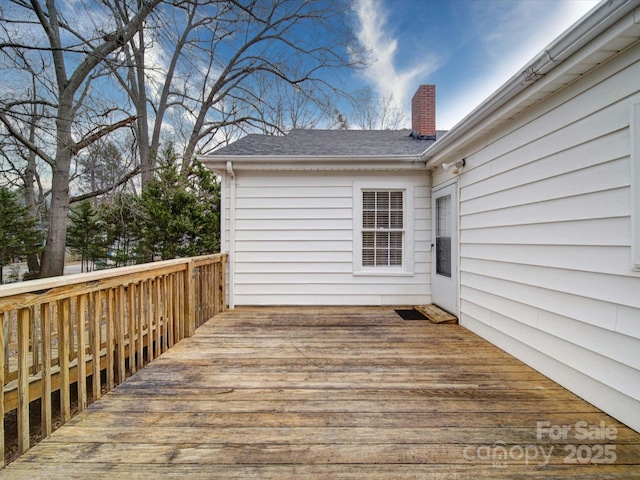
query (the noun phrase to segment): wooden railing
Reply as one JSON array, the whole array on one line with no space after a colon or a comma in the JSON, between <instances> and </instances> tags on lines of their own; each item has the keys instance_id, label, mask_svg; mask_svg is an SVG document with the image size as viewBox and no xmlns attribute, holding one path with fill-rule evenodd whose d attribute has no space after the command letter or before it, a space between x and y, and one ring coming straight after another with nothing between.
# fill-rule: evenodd
<instances>
[{"instance_id":1,"label":"wooden railing","mask_svg":"<svg viewBox=\"0 0 640 480\"><path fill-rule=\"evenodd\" d=\"M0 286L0 380L4 388L0 390L0 418L4 420L7 413L17 409L18 454L30 449L30 409L36 409L34 401L40 399L41 436L46 438L52 431L54 414L60 425L71 419L72 402L78 412L85 408L89 399L96 400L184 337L191 336L197 327L225 308L225 275L227 254L220 254L180 259ZM5 421L0 423L0 465L5 465Z\"/></svg>"}]
</instances>

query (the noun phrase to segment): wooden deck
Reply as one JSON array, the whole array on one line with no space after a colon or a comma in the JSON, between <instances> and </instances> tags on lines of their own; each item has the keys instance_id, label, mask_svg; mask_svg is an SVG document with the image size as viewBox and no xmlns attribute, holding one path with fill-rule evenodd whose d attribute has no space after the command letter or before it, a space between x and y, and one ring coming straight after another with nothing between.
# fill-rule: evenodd
<instances>
[{"instance_id":1,"label":"wooden deck","mask_svg":"<svg viewBox=\"0 0 640 480\"><path fill-rule=\"evenodd\" d=\"M390 308L240 308L217 316L123 383L0 472L0 478L128 479L147 478L231 479L238 478L280 479L287 478L519 478L523 477L636 478L640 475L640 435L460 326L403 320ZM595 438L581 438L582 426Z\"/></svg>"}]
</instances>

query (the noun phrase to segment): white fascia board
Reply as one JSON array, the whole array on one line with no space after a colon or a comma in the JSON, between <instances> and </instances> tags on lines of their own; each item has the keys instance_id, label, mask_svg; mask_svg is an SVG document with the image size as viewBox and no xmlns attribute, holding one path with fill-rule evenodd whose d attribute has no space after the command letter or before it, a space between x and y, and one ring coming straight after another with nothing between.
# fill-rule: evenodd
<instances>
[{"instance_id":1,"label":"white fascia board","mask_svg":"<svg viewBox=\"0 0 640 480\"><path fill-rule=\"evenodd\" d=\"M440 164L447 155L474 141L488 130L496 127L509 118L508 112L521 105L530 106L526 102L535 96L536 92L552 81L557 81L562 75L571 76L571 69L591 55L600 51L602 46L616 37L621 37L626 33L630 33L628 40L629 45L638 38L638 25L640 21L640 0L604 0L577 22L541 52L520 71L425 151L423 155L430 169ZM568 59L624 18L622 25L613 31L610 38L603 38L599 47L584 51L584 56L564 68L557 68ZM618 53L611 51L612 56Z\"/></svg>"},{"instance_id":2,"label":"white fascia board","mask_svg":"<svg viewBox=\"0 0 640 480\"><path fill-rule=\"evenodd\" d=\"M231 162L234 171L252 170L257 171L280 171L284 170L301 171L315 171L319 170L338 171L363 170L426 170L426 160L420 155L379 156L375 155L359 156L268 156L240 155L202 155L197 158L206 166L214 171L227 171L227 162Z\"/></svg>"}]
</instances>

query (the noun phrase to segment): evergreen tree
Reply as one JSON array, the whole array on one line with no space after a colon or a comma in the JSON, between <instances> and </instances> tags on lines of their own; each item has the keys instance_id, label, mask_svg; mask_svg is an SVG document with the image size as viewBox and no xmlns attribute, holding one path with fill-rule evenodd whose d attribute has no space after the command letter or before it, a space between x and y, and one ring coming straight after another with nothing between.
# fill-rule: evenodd
<instances>
[{"instance_id":1,"label":"evergreen tree","mask_svg":"<svg viewBox=\"0 0 640 480\"><path fill-rule=\"evenodd\" d=\"M150 261L157 258L168 259L219 252L219 184L216 177L201 164L195 163L187 176L181 175L175 152L170 146L164 152L155 178L148 183L140 198L140 203L143 214L143 218L139 225L139 251L141 255L141 261Z\"/></svg>"},{"instance_id":2,"label":"evergreen tree","mask_svg":"<svg viewBox=\"0 0 640 480\"><path fill-rule=\"evenodd\" d=\"M133 264L137 257L136 252L138 247L140 230L139 225L142 220L142 212L139 198L132 194L121 192L115 195L112 201L101 205L98 214L105 229L107 241L110 250L109 258L115 262L115 267Z\"/></svg>"},{"instance_id":3,"label":"evergreen tree","mask_svg":"<svg viewBox=\"0 0 640 480\"><path fill-rule=\"evenodd\" d=\"M67 229L67 245L72 252L81 256L81 272L89 271L89 266L98 259L106 258L107 253L106 244L106 235L104 227L99 219L96 211L89 201L83 201L75 208L71 210L69 217L70 223Z\"/></svg>"},{"instance_id":4,"label":"evergreen tree","mask_svg":"<svg viewBox=\"0 0 640 480\"><path fill-rule=\"evenodd\" d=\"M0 284L2 279L3 267L11 262L15 257L19 257L34 253L38 253L42 248L42 234L38 229L35 221L28 216L27 207L22 205L16 194L5 187L0 187Z\"/></svg>"}]
</instances>

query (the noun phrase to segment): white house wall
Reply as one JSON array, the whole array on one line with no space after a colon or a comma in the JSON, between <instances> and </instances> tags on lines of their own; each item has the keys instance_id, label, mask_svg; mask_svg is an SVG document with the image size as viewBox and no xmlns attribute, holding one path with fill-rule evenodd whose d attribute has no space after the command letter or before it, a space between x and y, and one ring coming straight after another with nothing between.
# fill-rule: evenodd
<instances>
[{"instance_id":1,"label":"white house wall","mask_svg":"<svg viewBox=\"0 0 640 480\"><path fill-rule=\"evenodd\" d=\"M637 44L578 81L531 108L465 152L466 166L460 177L460 267L461 323L632 427L640 431L640 273L631 270L630 106L640 102L640 48ZM436 185L451 177L442 173L433 178ZM445 163L461 159L444 158Z\"/></svg>"},{"instance_id":2,"label":"white house wall","mask_svg":"<svg viewBox=\"0 0 640 480\"><path fill-rule=\"evenodd\" d=\"M430 181L427 172L410 172L403 174L384 172L280 172L235 171L235 212L231 212L231 188L225 188L226 203L225 216L226 239L225 246L231 253L233 279L233 299L235 305L352 305L417 304L430 302ZM414 274L405 276L365 276L353 274L353 182L412 182L414 197ZM235 213L235 235L231 245L228 219ZM228 176L225 183L230 184L232 180Z\"/></svg>"}]
</instances>

